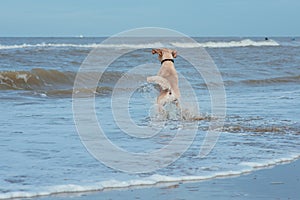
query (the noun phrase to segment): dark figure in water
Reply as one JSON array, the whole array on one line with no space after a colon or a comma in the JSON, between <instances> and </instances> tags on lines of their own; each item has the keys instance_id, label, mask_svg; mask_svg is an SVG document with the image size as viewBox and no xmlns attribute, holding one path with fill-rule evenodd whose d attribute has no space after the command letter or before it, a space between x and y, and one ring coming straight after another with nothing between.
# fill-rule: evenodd
<instances>
[{"instance_id":1,"label":"dark figure in water","mask_svg":"<svg viewBox=\"0 0 300 200\"><path fill-rule=\"evenodd\" d=\"M269 41L268 37L265 37L266 42L268 39Z\"/></svg>"}]
</instances>

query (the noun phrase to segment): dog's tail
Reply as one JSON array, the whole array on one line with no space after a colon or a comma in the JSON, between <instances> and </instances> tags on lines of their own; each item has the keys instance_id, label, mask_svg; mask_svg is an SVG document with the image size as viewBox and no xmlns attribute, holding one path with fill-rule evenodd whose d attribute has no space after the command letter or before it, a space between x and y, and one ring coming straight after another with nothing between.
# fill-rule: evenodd
<instances>
[{"instance_id":1,"label":"dog's tail","mask_svg":"<svg viewBox=\"0 0 300 200\"><path fill-rule=\"evenodd\" d=\"M163 91L164 90L171 90L171 86L168 80L160 76L149 76L151 77L147 77L147 82L152 83L154 83L159 84Z\"/></svg>"}]
</instances>

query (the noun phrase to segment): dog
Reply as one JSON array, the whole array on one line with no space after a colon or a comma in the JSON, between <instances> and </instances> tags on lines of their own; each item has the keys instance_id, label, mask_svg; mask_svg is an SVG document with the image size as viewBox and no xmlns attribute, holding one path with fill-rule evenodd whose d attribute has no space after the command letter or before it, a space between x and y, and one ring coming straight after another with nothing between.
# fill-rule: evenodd
<instances>
[{"instance_id":1,"label":"dog","mask_svg":"<svg viewBox=\"0 0 300 200\"><path fill-rule=\"evenodd\" d=\"M158 108L159 112L163 112L163 107L168 103L173 103L178 107L176 108L180 108L179 101L180 95L180 91L178 85L178 75L174 65L174 60L177 56L177 52L178 51L165 48L161 48L163 49L152 49L152 54L158 54L158 60L161 62L161 66L158 72L157 76L153 76L147 77L147 82L151 83L155 83L159 85L160 87L160 93L157 99Z\"/></svg>"}]
</instances>

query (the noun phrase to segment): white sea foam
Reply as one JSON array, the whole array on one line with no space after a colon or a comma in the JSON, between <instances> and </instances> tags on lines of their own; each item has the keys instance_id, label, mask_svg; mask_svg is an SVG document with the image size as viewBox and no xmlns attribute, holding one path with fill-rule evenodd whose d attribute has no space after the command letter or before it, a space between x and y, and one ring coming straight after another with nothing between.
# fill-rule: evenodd
<instances>
[{"instance_id":1,"label":"white sea foam","mask_svg":"<svg viewBox=\"0 0 300 200\"><path fill-rule=\"evenodd\" d=\"M32 75L22 74L17 74L16 77L18 79L23 79L26 84L28 80L31 76Z\"/></svg>"},{"instance_id":2,"label":"white sea foam","mask_svg":"<svg viewBox=\"0 0 300 200\"><path fill-rule=\"evenodd\" d=\"M291 162L295 160L300 158L300 155L295 155L284 158L276 159L264 162L244 162L239 165L247 167L240 170L232 171L222 171L213 173L209 175L201 176L168 176L156 174L151 176L147 178L135 179L124 181L115 180L115 179L94 183L90 185L78 185L72 184L60 185L45 187L36 187L31 191L21 191L2 193L0 195L0 199L23 198L27 198L41 196L47 196L55 194L68 193L77 193L97 191L101 191L107 189L116 189L132 187L142 187L151 186L155 185L159 183L170 183L179 182L186 181L184 182L193 181L200 181L218 178L237 176L257 170L259 168L264 168L277 165L278 164Z\"/></svg>"},{"instance_id":3,"label":"white sea foam","mask_svg":"<svg viewBox=\"0 0 300 200\"><path fill-rule=\"evenodd\" d=\"M201 43L183 43L177 42L171 43L173 46L183 48L195 48L199 47L212 48L225 48L234 47L238 47L257 46L255 47L262 46L279 46L280 44L273 40L259 41L255 41L248 39L243 39L245 40L238 41L220 42L210 42L212 41Z\"/></svg>"},{"instance_id":4,"label":"white sea foam","mask_svg":"<svg viewBox=\"0 0 300 200\"><path fill-rule=\"evenodd\" d=\"M226 176L226 173L219 173L213 176L190 176L174 177L155 174L147 178L130 180L126 181L110 180L100 182L89 185L77 185L71 184L63 185L59 185L47 187L38 187L31 191L25 192L24 191L20 192L12 192L4 193L0 194L0 199L21 198L27 198L41 196L46 196L55 194L66 193L72 193L76 192L78 193L82 192L101 191L105 189L115 189L132 187L147 186L152 186L159 183L166 182L192 181L201 180L205 180L210 179L216 177ZM237 175L242 172L230 172L230 175Z\"/></svg>"},{"instance_id":5,"label":"white sea foam","mask_svg":"<svg viewBox=\"0 0 300 200\"><path fill-rule=\"evenodd\" d=\"M157 42L157 43L134 44L105 44L99 43L101 44L96 43L86 44L71 44L63 43L59 44L53 43L48 43L30 44L10 45L1 45L0 43L0 49L12 49L31 48L39 48L54 47L59 48L63 47L80 48L116 48L125 49L130 48L128 49L147 48L158 48L164 46L162 43Z\"/></svg>"},{"instance_id":6,"label":"white sea foam","mask_svg":"<svg viewBox=\"0 0 300 200\"><path fill-rule=\"evenodd\" d=\"M107 48L130 49L153 48L167 47L171 46L175 47L186 48L195 48L197 47L214 48L244 47L251 46L279 46L280 44L273 40L261 41L255 41L248 39L237 41L220 42L216 42L208 41L210 42L197 43L173 42L169 44L167 43L155 42L157 43L125 44L107 44L99 43L83 44L61 43L47 43L29 44L7 45L0 45L0 49L11 49L32 48L45 48L49 47L62 48L66 47L77 48Z\"/></svg>"},{"instance_id":7,"label":"white sea foam","mask_svg":"<svg viewBox=\"0 0 300 200\"><path fill-rule=\"evenodd\" d=\"M261 168L265 168L269 167L274 166L281 163L288 163L300 158L300 155L295 154L287 157L274 159L270 160L267 160L259 162L243 162L239 165L246 166L250 167L254 169Z\"/></svg>"}]
</instances>

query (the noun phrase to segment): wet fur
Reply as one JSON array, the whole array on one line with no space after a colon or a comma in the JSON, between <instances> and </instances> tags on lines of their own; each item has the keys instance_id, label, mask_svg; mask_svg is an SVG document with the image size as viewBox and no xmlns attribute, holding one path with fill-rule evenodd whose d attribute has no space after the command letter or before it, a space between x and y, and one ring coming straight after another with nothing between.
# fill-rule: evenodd
<instances>
[{"instance_id":1,"label":"wet fur","mask_svg":"<svg viewBox=\"0 0 300 200\"><path fill-rule=\"evenodd\" d=\"M158 72L157 76L155 76L147 77L147 81L153 83L159 84L160 86L160 93L158 97L157 98L157 103L159 107L159 111L162 111L163 107L166 103L171 103L171 102L175 103L178 108L180 107L179 102L180 95L180 91L178 85L178 75L173 62L169 61L165 61L161 66L161 67ZM160 62L165 59L172 59L176 58L177 54L178 53L174 50L164 48L162 49L152 49L152 54L158 54L158 59Z\"/></svg>"}]
</instances>

